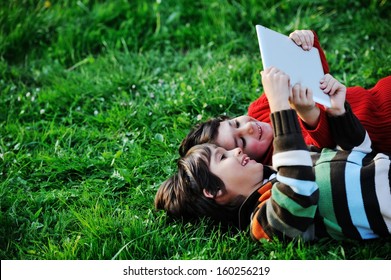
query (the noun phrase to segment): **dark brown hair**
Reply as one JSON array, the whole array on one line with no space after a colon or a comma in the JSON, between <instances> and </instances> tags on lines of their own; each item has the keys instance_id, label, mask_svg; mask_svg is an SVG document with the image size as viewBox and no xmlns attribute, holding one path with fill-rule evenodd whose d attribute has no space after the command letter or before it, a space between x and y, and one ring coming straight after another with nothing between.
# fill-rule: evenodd
<instances>
[{"instance_id":1,"label":"dark brown hair","mask_svg":"<svg viewBox=\"0 0 391 280\"><path fill-rule=\"evenodd\" d=\"M225 186L222 180L210 171L209 166L212 152L211 147L216 145L210 144L204 144L192 147L185 156L179 159L177 165L178 170L176 174L171 177L161 184L155 197L155 208L166 211L168 215L174 218L180 218L189 221L204 218L210 218L213 222L225 225L237 225L239 205L227 206L218 205L213 198L206 197L203 192L204 189L215 196L219 190L225 190Z\"/></svg>"},{"instance_id":2,"label":"dark brown hair","mask_svg":"<svg viewBox=\"0 0 391 280\"><path fill-rule=\"evenodd\" d=\"M218 135L218 129L221 122L231 119L227 116L222 115L215 118L210 119L207 121L196 125L193 128L182 141L179 149L179 153L181 157L185 156L191 147L201 144L206 143L214 143Z\"/></svg>"}]
</instances>

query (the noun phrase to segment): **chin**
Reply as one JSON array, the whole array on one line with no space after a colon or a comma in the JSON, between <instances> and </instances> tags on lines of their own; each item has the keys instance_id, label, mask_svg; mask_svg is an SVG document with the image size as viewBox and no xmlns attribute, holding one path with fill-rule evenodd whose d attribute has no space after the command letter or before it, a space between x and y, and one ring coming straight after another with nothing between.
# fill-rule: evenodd
<instances>
[{"instance_id":1,"label":"chin","mask_svg":"<svg viewBox=\"0 0 391 280\"><path fill-rule=\"evenodd\" d=\"M254 154L250 157L253 159L257 161L258 162L260 162L263 157L264 157L267 152L267 150L266 150L261 154ZM260 148L259 150L261 150Z\"/></svg>"}]
</instances>

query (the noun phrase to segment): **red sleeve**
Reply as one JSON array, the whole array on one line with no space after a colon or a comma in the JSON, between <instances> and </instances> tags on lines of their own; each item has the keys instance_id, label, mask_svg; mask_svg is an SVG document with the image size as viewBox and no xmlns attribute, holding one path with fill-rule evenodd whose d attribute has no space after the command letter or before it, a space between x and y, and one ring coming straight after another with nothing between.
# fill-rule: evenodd
<instances>
[{"instance_id":1,"label":"red sleeve","mask_svg":"<svg viewBox=\"0 0 391 280\"><path fill-rule=\"evenodd\" d=\"M323 107L319 105L317 105L320 110L319 123L318 121L317 127L313 128L314 129L309 129L305 123L299 118L299 122L302 129L303 136L305 141L307 145L313 145L319 148L334 148L336 145L332 138L326 113Z\"/></svg>"},{"instance_id":2,"label":"red sleeve","mask_svg":"<svg viewBox=\"0 0 391 280\"><path fill-rule=\"evenodd\" d=\"M270 118L270 110L268 100L265 94L262 94L260 97L251 103L248 109L248 115L262 122L264 122L271 123Z\"/></svg>"},{"instance_id":3,"label":"red sleeve","mask_svg":"<svg viewBox=\"0 0 391 280\"><path fill-rule=\"evenodd\" d=\"M315 129L308 129L303 122L299 118L303 133L306 144L310 145L314 145L318 147L333 147L335 146L330 134L329 127L327 119L326 114L322 106L318 106L321 111L320 117L318 125ZM270 123L270 110L268 101L265 94L262 94L259 98L252 102L248 108L248 115L260 121ZM320 45L318 37L315 31L312 31L314 35L314 47L318 49L320 56L323 69L325 74L329 72L329 66L325 54Z\"/></svg>"}]
</instances>

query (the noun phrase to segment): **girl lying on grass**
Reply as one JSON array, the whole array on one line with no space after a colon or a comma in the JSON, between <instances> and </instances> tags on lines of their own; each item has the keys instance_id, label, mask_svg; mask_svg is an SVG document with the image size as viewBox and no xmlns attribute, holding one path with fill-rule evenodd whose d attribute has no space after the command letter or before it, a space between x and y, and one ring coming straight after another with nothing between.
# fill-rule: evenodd
<instances>
[{"instance_id":1,"label":"girl lying on grass","mask_svg":"<svg viewBox=\"0 0 391 280\"><path fill-rule=\"evenodd\" d=\"M320 152L309 152L303 138L295 110L291 109L289 101L290 91L289 76L274 67L261 72L263 86L269 102L274 139L273 144L273 169L253 160L238 147L230 151L211 143L193 146L178 163L178 172L162 184L156 195L155 208L164 210L174 217L187 219L209 217L218 222L236 224L243 230L249 225L251 235L255 240L272 238L291 239L299 237L309 242L324 237L362 240L390 236L391 222L391 190L389 176L391 169L389 156L381 153L374 153L371 148L371 141L363 126L352 112L349 102L345 102L346 88L332 77L325 82L326 86L333 85L333 91L330 95L332 106L326 110L326 117L330 126L330 135L339 148L334 149L323 148Z\"/></svg>"},{"instance_id":2,"label":"girl lying on grass","mask_svg":"<svg viewBox=\"0 0 391 280\"><path fill-rule=\"evenodd\" d=\"M272 142L273 138L270 116L270 111L267 96L263 94L249 106L248 115L235 118L219 117L197 125L193 128L182 142L178 152L183 156L193 145L204 143L214 143L229 150L238 147L255 160L270 166L273 152ZM374 150L391 154L391 75L380 80L373 88L368 90L358 86L347 88L346 98L350 105L352 110L367 131L371 139ZM316 104L313 100L311 90L307 90L296 85L292 89L293 96L290 100L290 106L296 110L303 135L306 144L322 148L326 147L333 148L336 144L331 135L326 110L323 106ZM323 51L320 46L317 36L311 31L294 31L290 36L296 43L306 49L313 44L319 51L324 72L326 73L325 79L329 79L329 68ZM320 87L327 95L333 90L334 84L321 82Z\"/></svg>"}]
</instances>

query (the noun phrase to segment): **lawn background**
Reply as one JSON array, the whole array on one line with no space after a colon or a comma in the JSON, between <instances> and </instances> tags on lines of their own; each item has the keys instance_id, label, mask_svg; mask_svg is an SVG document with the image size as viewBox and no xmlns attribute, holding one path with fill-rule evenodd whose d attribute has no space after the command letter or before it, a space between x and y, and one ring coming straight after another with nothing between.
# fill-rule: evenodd
<instances>
[{"instance_id":1,"label":"lawn background","mask_svg":"<svg viewBox=\"0 0 391 280\"><path fill-rule=\"evenodd\" d=\"M346 85L370 87L380 78L391 73L391 47L390 32L391 4L388 0L374 1L239 1L218 0L102 1L49 1L15 0L2 2L0 11L0 259L270 259L391 259L391 240L367 242L340 242L325 240L315 244L269 242L262 244L252 242L247 233L226 233L203 223L196 225L169 222L164 214L153 210L153 199L159 184L174 172L178 145L191 126L198 122L220 114L234 116L246 113L247 105L262 93L258 71L262 68L254 24L262 24L285 34L297 29L312 29L317 32L329 62L332 74Z\"/></svg>"}]
</instances>

